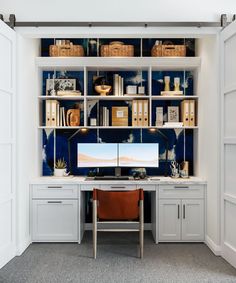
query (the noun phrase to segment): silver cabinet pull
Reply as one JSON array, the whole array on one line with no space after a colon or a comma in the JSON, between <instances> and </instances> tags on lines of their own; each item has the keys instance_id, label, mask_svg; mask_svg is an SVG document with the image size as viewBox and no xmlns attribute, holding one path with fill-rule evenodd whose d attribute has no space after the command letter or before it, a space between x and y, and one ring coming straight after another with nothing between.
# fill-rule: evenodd
<instances>
[{"instance_id":1,"label":"silver cabinet pull","mask_svg":"<svg viewBox=\"0 0 236 283\"><path fill-rule=\"evenodd\" d=\"M46 203L55 204L62 203L62 201L49 201Z\"/></svg>"},{"instance_id":2,"label":"silver cabinet pull","mask_svg":"<svg viewBox=\"0 0 236 283\"><path fill-rule=\"evenodd\" d=\"M174 186L175 189L189 189L189 186Z\"/></svg>"},{"instance_id":3,"label":"silver cabinet pull","mask_svg":"<svg viewBox=\"0 0 236 283\"><path fill-rule=\"evenodd\" d=\"M46 188L56 188L54 189L58 188L58 189L63 187L61 186L49 186Z\"/></svg>"},{"instance_id":4,"label":"silver cabinet pull","mask_svg":"<svg viewBox=\"0 0 236 283\"><path fill-rule=\"evenodd\" d=\"M120 189L125 189L127 187L123 186L111 186L111 188Z\"/></svg>"},{"instance_id":5,"label":"silver cabinet pull","mask_svg":"<svg viewBox=\"0 0 236 283\"><path fill-rule=\"evenodd\" d=\"M185 214L185 203L183 206L183 218L184 220L186 215Z\"/></svg>"},{"instance_id":6,"label":"silver cabinet pull","mask_svg":"<svg viewBox=\"0 0 236 283\"><path fill-rule=\"evenodd\" d=\"M178 203L178 220L180 217L180 205Z\"/></svg>"}]
</instances>

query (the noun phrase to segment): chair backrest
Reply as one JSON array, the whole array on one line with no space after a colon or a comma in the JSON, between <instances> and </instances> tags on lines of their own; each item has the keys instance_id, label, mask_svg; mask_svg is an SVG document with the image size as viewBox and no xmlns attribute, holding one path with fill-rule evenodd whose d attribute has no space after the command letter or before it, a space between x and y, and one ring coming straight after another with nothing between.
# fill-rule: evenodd
<instances>
[{"instance_id":1,"label":"chair backrest","mask_svg":"<svg viewBox=\"0 0 236 283\"><path fill-rule=\"evenodd\" d=\"M94 189L93 192L93 200L98 200L97 214L98 218L104 220L134 220L139 218L139 201L143 199L143 189L132 190L128 191L109 191Z\"/></svg>"}]
</instances>

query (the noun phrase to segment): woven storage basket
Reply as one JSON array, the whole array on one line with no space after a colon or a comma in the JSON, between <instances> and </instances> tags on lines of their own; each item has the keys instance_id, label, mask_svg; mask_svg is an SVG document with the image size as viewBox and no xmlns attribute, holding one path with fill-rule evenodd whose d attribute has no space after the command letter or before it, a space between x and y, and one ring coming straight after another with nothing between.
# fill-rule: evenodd
<instances>
[{"instance_id":1,"label":"woven storage basket","mask_svg":"<svg viewBox=\"0 0 236 283\"><path fill-rule=\"evenodd\" d=\"M184 45L162 45L162 55L163 57L174 56L181 57L182 55L182 57L186 56L186 46Z\"/></svg>"},{"instance_id":2,"label":"woven storage basket","mask_svg":"<svg viewBox=\"0 0 236 283\"><path fill-rule=\"evenodd\" d=\"M165 57L169 57L173 56L178 57L185 57L186 55L186 47L185 45L181 45L165 44L165 43L162 45L154 45L152 48L151 53L152 57L161 57L161 56Z\"/></svg>"},{"instance_id":3,"label":"woven storage basket","mask_svg":"<svg viewBox=\"0 0 236 283\"><path fill-rule=\"evenodd\" d=\"M133 57L134 55L134 46L132 45L126 45L121 42L112 42L108 45L102 45L101 48L101 56L104 57L115 57L119 56L124 57Z\"/></svg>"},{"instance_id":4,"label":"woven storage basket","mask_svg":"<svg viewBox=\"0 0 236 283\"><path fill-rule=\"evenodd\" d=\"M49 55L52 57L57 57L61 56L66 57L80 57L84 56L84 51L83 46L79 45L50 45L49 51Z\"/></svg>"}]
</instances>

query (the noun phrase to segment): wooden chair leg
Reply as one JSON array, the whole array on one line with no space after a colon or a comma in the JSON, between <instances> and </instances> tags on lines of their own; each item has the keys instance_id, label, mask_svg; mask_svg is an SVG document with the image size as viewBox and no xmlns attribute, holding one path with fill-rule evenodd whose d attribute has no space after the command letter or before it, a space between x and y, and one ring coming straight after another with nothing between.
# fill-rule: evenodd
<instances>
[{"instance_id":1,"label":"wooden chair leg","mask_svg":"<svg viewBox=\"0 0 236 283\"><path fill-rule=\"evenodd\" d=\"M140 216L139 223L139 233L140 249L140 257L142 260L143 256L144 240L144 219L143 204L143 200L140 200L139 209L139 218Z\"/></svg>"},{"instance_id":2,"label":"wooden chair leg","mask_svg":"<svg viewBox=\"0 0 236 283\"><path fill-rule=\"evenodd\" d=\"M94 259L96 259L97 253L97 200L93 200L93 255Z\"/></svg>"}]
</instances>

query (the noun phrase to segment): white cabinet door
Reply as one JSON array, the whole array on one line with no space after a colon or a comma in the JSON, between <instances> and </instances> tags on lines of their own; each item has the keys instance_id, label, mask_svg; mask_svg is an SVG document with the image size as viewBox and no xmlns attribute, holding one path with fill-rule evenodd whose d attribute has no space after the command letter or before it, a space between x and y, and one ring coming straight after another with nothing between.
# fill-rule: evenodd
<instances>
[{"instance_id":1,"label":"white cabinet door","mask_svg":"<svg viewBox=\"0 0 236 283\"><path fill-rule=\"evenodd\" d=\"M15 110L16 102L16 81L15 77L16 65L15 67L16 59L16 35L14 31L8 27L5 23L0 20L0 86L0 155L1 159L0 170L0 268L13 258L15 256L16 248L16 242L15 237L16 233L15 228L15 214L16 216L15 205L16 169L16 124L15 119L16 108Z\"/></svg>"},{"instance_id":2,"label":"white cabinet door","mask_svg":"<svg viewBox=\"0 0 236 283\"><path fill-rule=\"evenodd\" d=\"M236 268L236 227L235 223L236 213L236 176L235 172L236 152L236 105L236 27L236 23L235 21L222 31L221 38L221 85L221 119L222 123L221 136L221 194L221 246L222 250L221 255Z\"/></svg>"},{"instance_id":3,"label":"white cabinet door","mask_svg":"<svg viewBox=\"0 0 236 283\"><path fill-rule=\"evenodd\" d=\"M182 200L182 240L185 241L199 241L204 240L204 202L205 201L196 199L197 200Z\"/></svg>"},{"instance_id":4,"label":"white cabinet door","mask_svg":"<svg viewBox=\"0 0 236 283\"><path fill-rule=\"evenodd\" d=\"M32 241L78 241L78 230L77 219L78 221L77 212L77 200L33 200L33 229Z\"/></svg>"},{"instance_id":5,"label":"white cabinet door","mask_svg":"<svg viewBox=\"0 0 236 283\"><path fill-rule=\"evenodd\" d=\"M163 199L159 201L159 240L162 241L176 241L181 240L181 200Z\"/></svg>"}]
</instances>

